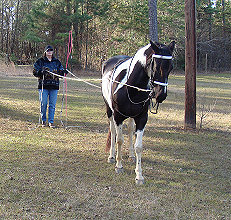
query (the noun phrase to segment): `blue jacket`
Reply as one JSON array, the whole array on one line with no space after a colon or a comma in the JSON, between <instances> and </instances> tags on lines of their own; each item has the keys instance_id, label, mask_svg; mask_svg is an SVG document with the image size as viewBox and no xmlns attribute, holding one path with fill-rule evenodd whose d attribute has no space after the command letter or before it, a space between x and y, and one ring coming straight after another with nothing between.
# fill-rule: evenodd
<instances>
[{"instance_id":1,"label":"blue jacket","mask_svg":"<svg viewBox=\"0 0 231 220\"><path fill-rule=\"evenodd\" d=\"M50 72L53 72L59 75L64 76L65 73L66 75L66 69L65 71L61 63L57 58L54 57L53 56L51 61L48 60L47 57L41 57L43 58L39 58L34 64L33 75L36 77L38 77L38 83L39 81L38 88L38 89L42 89L42 84L44 89L51 89L58 90L59 88L59 77L53 75L47 72L44 72L44 68L48 68Z\"/></svg>"}]
</instances>

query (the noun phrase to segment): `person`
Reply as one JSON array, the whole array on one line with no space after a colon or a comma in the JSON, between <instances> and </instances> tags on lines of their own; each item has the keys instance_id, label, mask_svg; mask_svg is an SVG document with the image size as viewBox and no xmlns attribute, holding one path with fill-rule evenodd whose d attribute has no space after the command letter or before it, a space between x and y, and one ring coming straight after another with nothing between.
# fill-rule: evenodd
<instances>
[{"instance_id":1,"label":"person","mask_svg":"<svg viewBox=\"0 0 231 220\"><path fill-rule=\"evenodd\" d=\"M45 51L44 52L43 57L39 58L34 64L33 75L38 78L38 82L39 98L41 105L41 119L42 127L46 127L46 121L47 117L46 115L48 102L48 98L49 96L48 118L48 126L51 128L55 128L54 123L55 108L57 100L57 96L59 88L59 77L52 74L51 72L55 73L59 75L63 76L67 74L67 72L63 67L60 61L53 55L54 51L52 46L49 45L45 47Z\"/></svg>"}]
</instances>

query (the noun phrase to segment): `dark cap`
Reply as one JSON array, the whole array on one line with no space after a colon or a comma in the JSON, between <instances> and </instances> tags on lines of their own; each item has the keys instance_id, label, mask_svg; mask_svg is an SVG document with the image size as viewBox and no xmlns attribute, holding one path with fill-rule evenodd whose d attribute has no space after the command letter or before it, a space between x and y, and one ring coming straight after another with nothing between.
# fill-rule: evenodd
<instances>
[{"instance_id":1,"label":"dark cap","mask_svg":"<svg viewBox=\"0 0 231 220\"><path fill-rule=\"evenodd\" d=\"M45 47L45 51L43 52L47 52L49 50L53 50L53 47L49 45Z\"/></svg>"}]
</instances>

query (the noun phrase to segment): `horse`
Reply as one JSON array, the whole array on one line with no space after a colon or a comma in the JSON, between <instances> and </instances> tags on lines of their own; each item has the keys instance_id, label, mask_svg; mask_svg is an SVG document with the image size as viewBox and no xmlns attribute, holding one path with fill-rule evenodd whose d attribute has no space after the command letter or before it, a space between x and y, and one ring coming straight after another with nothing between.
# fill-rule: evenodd
<instances>
[{"instance_id":1,"label":"horse","mask_svg":"<svg viewBox=\"0 0 231 220\"><path fill-rule=\"evenodd\" d=\"M173 67L172 62L172 56L175 45L174 40L168 45L161 44L157 42L151 42L137 51L133 57L122 55L118 55L110 58L102 64L102 93L106 106L106 111L109 122L109 127L107 145L110 150L110 154L108 158L108 163L115 163L115 144L117 144L116 165L115 169L117 174L123 172L121 149L124 141L122 131L122 127L124 120L129 118L128 128L129 144L129 154L136 162L136 166L135 170L136 176L135 180L136 184L140 185L144 184L144 178L142 174L141 162L142 148L143 150L142 141L144 129L148 119L148 111L152 99L155 98L157 106L166 99L167 95L168 76ZM132 139L134 128L135 127L136 140L133 149ZM136 158L134 155L134 149L135 150Z\"/></svg>"}]
</instances>

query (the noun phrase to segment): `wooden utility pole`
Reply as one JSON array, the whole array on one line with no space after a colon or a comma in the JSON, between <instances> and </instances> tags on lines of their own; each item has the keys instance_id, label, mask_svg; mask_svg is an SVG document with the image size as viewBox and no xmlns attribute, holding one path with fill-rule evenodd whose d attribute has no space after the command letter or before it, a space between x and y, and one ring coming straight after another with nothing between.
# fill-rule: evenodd
<instances>
[{"instance_id":1,"label":"wooden utility pole","mask_svg":"<svg viewBox=\"0 0 231 220\"><path fill-rule=\"evenodd\" d=\"M184 128L187 130L192 129L196 129L196 29L196 19L195 15L196 9L196 1L194 0L185 0L185 117Z\"/></svg>"}]
</instances>

